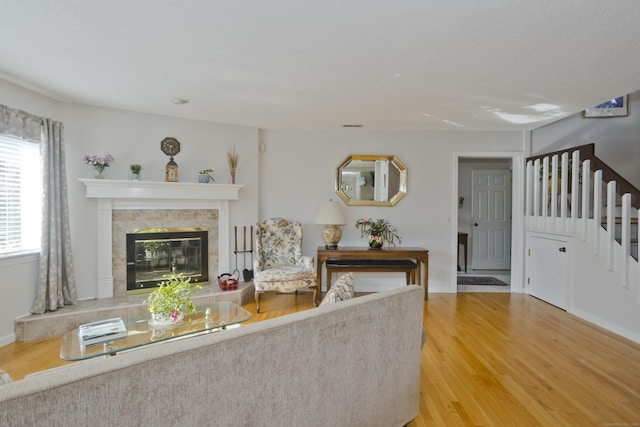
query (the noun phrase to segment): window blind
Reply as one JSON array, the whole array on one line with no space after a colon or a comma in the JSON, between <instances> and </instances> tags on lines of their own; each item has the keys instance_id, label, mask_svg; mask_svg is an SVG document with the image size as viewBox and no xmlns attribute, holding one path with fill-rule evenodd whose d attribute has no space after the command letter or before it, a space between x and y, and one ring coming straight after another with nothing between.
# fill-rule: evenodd
<instances>
[{"instance_id":1,"label":"window blind","mask_svg":"<svg viewBox=\"0 0 640 427\"><path fill-rule=\"evenodd\" d=\"M40 149L39 144L0 136L0 256L23 252L29 252L39 250L40 240L40 223L41 211L40 207L41 179Z\"/></svg>"}]
</instances>

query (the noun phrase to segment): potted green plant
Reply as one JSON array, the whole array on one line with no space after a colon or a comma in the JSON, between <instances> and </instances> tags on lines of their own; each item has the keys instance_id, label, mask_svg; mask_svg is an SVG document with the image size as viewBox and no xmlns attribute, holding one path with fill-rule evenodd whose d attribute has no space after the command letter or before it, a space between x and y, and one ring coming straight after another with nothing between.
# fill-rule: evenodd
<instances>
[{"instance_id":1,"label":"potted green plant","mask_svg":"<svg viewBox=\"0 0 640 427\"><path fill-rule=\"evenodd\" d=\"M130 166L131 176L130 180L134 180L135 181L139 180L139 177L142 167L140 164L131 164Z\"/></svg>"},{"instance_id":2,"label":"potted green plant","mask_svg":"<svg viewBox=\"0 0 640 427\"><path fill-rule=\"evenodd\" d=\"M214 181L214 179L211 174L212 172L213 174L214 170L209 168L208 169L204 169L200 171L199 172L198 182L203 183L208 183Z\"/></svg>"},{"instance_id":3,"label":"potted green plant","mask_svg":"<svg viewBox=\"0 0 640 427\"><path fill-rule=\"evenodd\" d=\"M358 219L354 225L361 231L361 237L367 236L368 238L370 248L375 249L380 249L385 244L396 246L396 239L401 244L401 239L397 233L397 229L386 220L382 219L373 220L371 218L367 219Z\"/></svg>"},{"instance_id":4,"label":"potted green plant","mask_svg":"<svg viewBox=\"0 0 640 427\"><path fill-rule=\"evenodd\" d=\"M199 285L190 283L190 278L187 278L181 273L168 276L168 278L159 284L159 287L153 290L144 302L148 309L151 315L149 322L151 326L163 326L172 325L182 320L185 314L197 313L197 311L192 299L192 293L202 287Z\"/></svg>"}]
</instances>

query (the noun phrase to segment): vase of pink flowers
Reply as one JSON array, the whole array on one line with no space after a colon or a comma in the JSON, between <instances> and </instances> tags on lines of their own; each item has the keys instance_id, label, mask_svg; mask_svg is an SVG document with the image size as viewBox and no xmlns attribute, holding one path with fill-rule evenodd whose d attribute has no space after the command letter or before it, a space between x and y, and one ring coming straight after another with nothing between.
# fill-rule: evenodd
<instances>
[{"instance_id":1,"label":"vase of pink flowers","mask_svg":"<svg viewBox=\"0 0 640 427\"><path fill-rule=\"evenodd\" d=\"M114 160L113 156L109 154L105 154L104 156L95 155L91 154L92 155L85 155L82 160L87 164L93 166L96 172L95 179L104 179L103 173L106 168L110 166L110 165Z\"/></svg>"}]
</instances>

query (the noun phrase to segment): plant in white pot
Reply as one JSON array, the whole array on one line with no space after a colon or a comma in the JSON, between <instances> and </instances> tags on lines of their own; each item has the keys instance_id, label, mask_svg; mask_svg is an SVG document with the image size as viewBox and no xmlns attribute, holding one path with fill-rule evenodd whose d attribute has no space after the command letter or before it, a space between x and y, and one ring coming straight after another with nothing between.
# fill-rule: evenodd
<instances>
[{"instance_id":1,"label":"plant in white pot","mask_svg":"<svg viewBox=\"0 0 640 427\"><path fill-rule=\"evenodd\" d=\"M192 293L202 287L199 285L190 283L190 278L186 278L182 273L170 275L167 279L160 283L158 288L153 290L144 302L152 316L148 323L152 326L166 326L178 323L187 314L196 313L197 311L192 299Z\"/></svg>"},{"instance_id":2,"label":"plant in white pot","mask_svg":"<svg viewBox=\"0 0 640 427\"><path fill-rule=\"evenodd\" d=\"M139 164L132 164L131 163L130 168L131 173L130 180L137 181L138 181L140 177L140 173L143 167Z\"/></svg>"},{"instance_id":3,"label":"plant in white pot","mask_svg":"<svg viewBox=\"0 0 640 427\"><path fill-rule=\"evenodd\" d=\"M204 169L199 171L198 174L198 181L201 183L206 183L213 182L214 180L213 176L211 175L214 171L213 169L207 168L209 169Z\"/></svg>"}]
</instances>

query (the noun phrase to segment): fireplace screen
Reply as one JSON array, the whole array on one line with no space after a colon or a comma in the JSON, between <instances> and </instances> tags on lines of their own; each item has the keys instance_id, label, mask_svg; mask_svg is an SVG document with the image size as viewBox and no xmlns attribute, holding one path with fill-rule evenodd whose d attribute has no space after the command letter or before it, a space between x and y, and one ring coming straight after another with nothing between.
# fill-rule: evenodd
<instances>
[{"instance_id":1,"label":"fireplace screen","mask_svg":"<svg viewBox=\"0 0 640 427\"><path fill-rule=\"evenodd\" d=\"M127 275L127 291L131 291L157 287L159 283L165 280L168 275L181 273L186 277L190 277L192 282L208 282L208 231L200 229L148 229L128 233L126 237Z\"/></svg>"}]
</instances>

